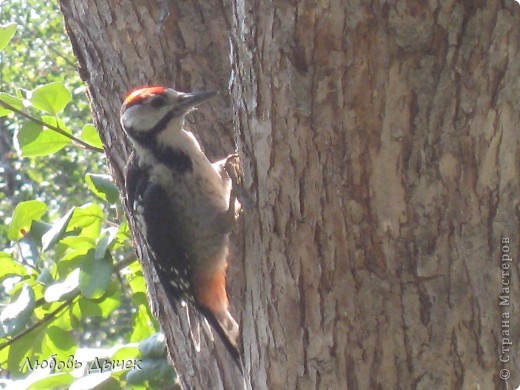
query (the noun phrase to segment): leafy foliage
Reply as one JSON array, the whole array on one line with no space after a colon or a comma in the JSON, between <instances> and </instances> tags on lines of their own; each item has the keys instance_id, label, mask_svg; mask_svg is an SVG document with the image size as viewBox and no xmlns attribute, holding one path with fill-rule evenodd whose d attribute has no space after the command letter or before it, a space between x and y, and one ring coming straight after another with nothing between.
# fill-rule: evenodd
<instances>
[{"instance_id":1,"label":"leafy foliage","mask_svg":"<svg viewBox=\"0 0 520 390\"><path fill-rule=\"evenodd\" d=\"M88 123L89 114L81 82L76 72L70 47L63 33L61 18L55 5L35 0L0 3L0 9L10 22L0 27L0 64L2 71L0 86L0 215L6 223L0 227L0 242L7 243L0 255L0 376L13 378L7 382L21 388L94 388L98 386L117 388L160 385L156 378L172 383L175 378L172 369L166 362L164 340L157 332L157 326L148 306L143 275L132 251L128 226L122 218L117 188L105 171L100 139L94 126Z\"/></svg>"}]
</instances>

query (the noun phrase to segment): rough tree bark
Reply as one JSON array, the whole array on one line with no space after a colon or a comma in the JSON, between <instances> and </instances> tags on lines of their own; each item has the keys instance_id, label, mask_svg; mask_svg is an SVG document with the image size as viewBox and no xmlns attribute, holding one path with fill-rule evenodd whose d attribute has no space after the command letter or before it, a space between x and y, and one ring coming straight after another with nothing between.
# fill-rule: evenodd
<instances>
[{"instance_id":1,"label":"rough tree bark","mask_svg":"<svg viewBox=\"0 0 520 390\"><path fill-rule=\"evenodd\" d=\"M231 30L232 104L224 97L192 116L211 155L221 157L233 149L229 107L233 106L237 141L255 207L245 213L245 260L231 263L231 298L241 320L247 374L256 389L483 388L515 387L520 381L518 350L513 343L506 363L499 362L504 339L519 343L519 239L520 7L512 1L458 1L430 2L404 1L233 1L228 18L225 4L210 0L197 2L77 0L60 0L64 16L91 98L95 120L105 142L110 168L122 190L121 172L129 149L116 119L122 96L131 87L149 82L172 84L182 90L226 88L228 79L228 34ZM179 370L193 388L233 388L237 384L226 363L225 350L219 361L211 344L195 355L183 338L173 338L179 318L167 310L159 294L158 311ZM500 369L510 370L510 381L500 380ZM500 261L506 250L505 238L511 261ZM508 295L509 304L501 306L499 296ZM509 293L502 292L503 283L510 283ZM504 313L511 317L502 323Z\"/></svg>"},{"instance_id":2,"label":"rough tree bark","mask_svg":"<svg viewBox=\"0 0 520 390\"><path fill-rule=\"evenodd\" d=\"M502 368L511 370L510 386L520 383L518 306L520 302L518 271L519 240L520 42L520 7L512 1L300 1L296 2L233 0L232 86L235 117L241 135L239 147L248 159L247 180L256 191L256 209L246 215L246 305L242 327L254 388L285 389L491 389L506 385L498 376ZM499 362L503 338L514 341L507 364ZM510 306L499 306L502 283L510 283ZM514 261L504 263L510 276L502 276L501 257L507 249ZM502 327L501 310L510 314L509 322ZM510 239L506 249L501 239Z\"/></svg>"},{"instance_id":3,"label":"rough tree bark","mask_svg":"<svg viewBox=\"0 0 520 390\"><path fill-rule=\"evenodd\" d=\"M96 126L99 130L107 155L108 165L124 198L123 172L131 147L125 138L119 123L119 110L123 99L130 89L149 84L168 85L181 91L218 90L221 94L189 116L190 128L201 140L207 154L214 162L234 151L232 113L229 96L227 92L230 71L229 56L230 3L209 0L185 2L151 1L60 0L60 5L79 66L81 76L86 83ZM185 309L180 308L181 315L177 315L170 307L157 281L153 266L146 260L141 265L147 281L153 309L166 336L171 355L186 388L214 389L219 388L240 388L242 384L235 367L223 345L216 345L203 338L202 351L197 354L190 340ZM231 293L234 307L242 307L239 278L232 278ZM138 253L147 254L142 239L137 235L135 244ZM241 274L239 261L235 263L229 275Z\"/></svg>"}]
</instances>

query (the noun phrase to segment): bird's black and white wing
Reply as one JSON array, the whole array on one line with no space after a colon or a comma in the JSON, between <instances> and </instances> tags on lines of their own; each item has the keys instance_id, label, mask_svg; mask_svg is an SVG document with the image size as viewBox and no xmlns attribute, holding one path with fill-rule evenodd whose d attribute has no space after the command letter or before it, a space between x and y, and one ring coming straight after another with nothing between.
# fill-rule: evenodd
<instances>
[{"instance_id":1,"label":"bird's black and white wing","mask_svg":"<svg viewBox=\"0 0 520 390\"><path fill-rule=\"evenodd\" d=\"M192 296L188 276L190 272L186 258L185 244L183 238L183 227L176 217L175 211L171 209L171 203L164 188L152 182L148 170L140 165L136 157L132 155L126 169L125 182L127 197L127 206L134 218L136 226L144 238L151 258L161 282L170 296L175 299L186 299Z\"/></svg>"}]
</instances>

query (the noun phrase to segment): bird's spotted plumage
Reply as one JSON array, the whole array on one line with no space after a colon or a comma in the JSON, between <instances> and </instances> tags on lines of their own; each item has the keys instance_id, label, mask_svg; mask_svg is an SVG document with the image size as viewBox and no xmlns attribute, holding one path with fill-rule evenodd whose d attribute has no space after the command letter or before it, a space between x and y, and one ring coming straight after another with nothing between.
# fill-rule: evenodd
<instances>
[{"instance_id":1,"label":"bird's spotted plumage","mask_svg":"<svg viewBox=\"0 0 520 390\"><path fill-rule=\"evenodd\" d=\"M240 361L237 343L239 330L238 325L229 312L229 304L226 291L226 275L229 235L234 218L234 199L231 195L231 181L221 162L213 164L205 156L193 134L183 129L184 116L194 107L213 96L214 92L183 93L157 86L138 89L129 94L121 107L121 124L132 142L135 150L127 166L126 178L127 204L148 247L148 252L166 292L171 299L191 302L200 310L221 336L236 360Z\"/></svg>"}]
</instances>

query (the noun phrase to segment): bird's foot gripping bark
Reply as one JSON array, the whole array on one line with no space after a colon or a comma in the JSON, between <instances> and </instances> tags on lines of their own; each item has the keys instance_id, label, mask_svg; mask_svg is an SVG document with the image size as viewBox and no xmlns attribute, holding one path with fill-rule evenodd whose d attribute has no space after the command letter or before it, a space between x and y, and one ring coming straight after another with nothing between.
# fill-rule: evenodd
<instances>
[{"instance_id":1,"label":"bird's foot gripping bark","mask_svg":"<svg viewBox=\"0 0 520 390\"><path fill-rule=\"evenodd\" d=\"M232 183L231 196L239 201L242 207L249 210L252 206L251 198L248 193L244 187L243 180L243 174L239 157L237 153L229 155L224 162L224 169L226 172ZM231 198L230 200L230 207L231 205Z\"/></svg>"}]
</instances>

